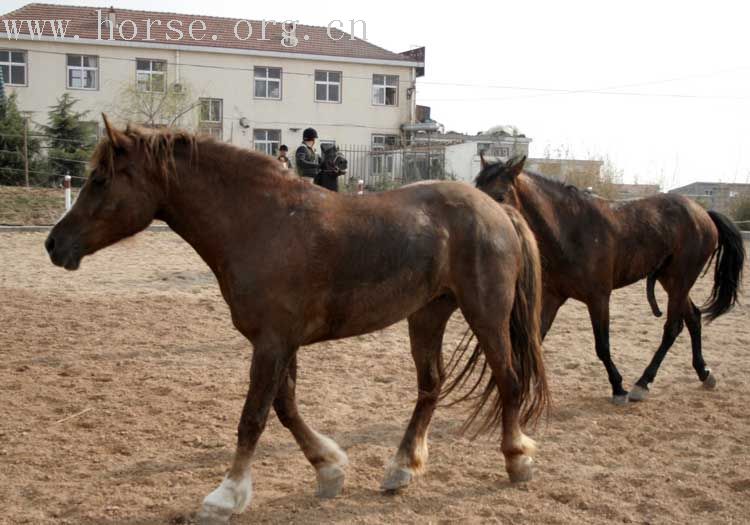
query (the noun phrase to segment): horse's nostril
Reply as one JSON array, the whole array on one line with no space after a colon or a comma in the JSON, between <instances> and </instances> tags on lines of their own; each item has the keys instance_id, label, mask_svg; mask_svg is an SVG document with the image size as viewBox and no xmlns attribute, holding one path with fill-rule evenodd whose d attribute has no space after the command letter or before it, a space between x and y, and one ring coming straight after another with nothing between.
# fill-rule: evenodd
<instances>
[{"instance_id":1,"label":"horse's nostril","mask_svg":"<svg viewBox=\"0 0 750 525\"><path fill-rule=\"evenodd\" d=\"M45 247L48 253L49 254L50 254L54 251L55 243L54 238L50 236L46 239L45 243Z\"/></svg>"}]
</instances>

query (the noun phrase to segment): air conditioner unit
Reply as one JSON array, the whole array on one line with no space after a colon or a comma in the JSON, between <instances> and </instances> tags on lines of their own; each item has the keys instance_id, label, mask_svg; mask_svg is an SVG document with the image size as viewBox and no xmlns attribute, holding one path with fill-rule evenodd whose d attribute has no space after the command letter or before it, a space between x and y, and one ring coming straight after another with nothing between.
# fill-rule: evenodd
<instances>
[{"instance_id":1,"label":"air conditioner unit","mask_svg":"<svg viewBox=\"0 0 750 525\"><path fill-rule=\"evenodd\" d=\"M179 83L174 83L172 87L172 89L173 93L177 94L181 94L183 91L183 85Z\"/></svg>"}]
</instances>

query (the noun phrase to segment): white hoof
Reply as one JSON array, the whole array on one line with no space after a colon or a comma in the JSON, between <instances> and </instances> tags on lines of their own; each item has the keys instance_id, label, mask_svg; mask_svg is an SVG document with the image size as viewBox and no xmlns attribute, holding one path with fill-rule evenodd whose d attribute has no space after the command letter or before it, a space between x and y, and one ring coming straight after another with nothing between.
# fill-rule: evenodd
<instances>
[{"instance_id":1,"label":"white hoof","mask_svg":"<svg viewBox=\"0 0 750 525\"><path fill-rule=\"evenodd\" d=\"M716 388L717 382L717 381L714 374L713 373L712 374L710 369L707 369L708 375L703 381L702 384L705 389L712 390Z\"/></svg>"},{"instance_id":2,"label":"white hoof","mask_svg":"<svg viewBox=\"0 0 750 525\"><path fill-rule=\"evenodd\" d=\"M625 395L616 395L612 397L612 403L617 406L622 406L627 404L628 402L628 394L623 394Z\"/></svg>"},{"instance_id":3,"label":"white hoof","mask_svg":"<svg viewBox=\"0 0 750 525\"><path fill-rule=\"evenodd\" d=\"M343 465L331 465L320 468L317 472L318 488L316 495L321 498L334 498L340 493L343 487L345 479L345 473L342 467L347 463Z\"/></svg>"},{"instance_id":4,"label":"white hoof","mask_svg":"<svg viewBox=\"0 0 750 525\"><path fill-rule=\"evenodd\" d=\"M628 395L628 401L638 402L643 401L648 397L649 390L638 385L634 385Z\"/></svg>"},{"instance_id":5,"label":"white hoof","mask_svg":"<svg viewBox=\"0 0 750 525\"><path fill-rule=\"evenodd\" d=\"M391 463L387 469L384 479L381 485L381 489L385 491L396 491L407 487L411 482L414 477L414 473L411 469L400 466L395 463Z\"/></svg>"},{"instance_id":6,"label":"white hoof","mask_svg":"<svg viewBox=\"0 0 750 525\"><path fill-rule=\"evenodd\" d=\"M324 459L317 468L317 473L318 487L316 495L322 498L332 498L338 495L342 490L345 478L345 473L344 469L348 464L348 458L345 452L339 447L337 443L330 438L322 434L316 433L317 441L318 441L316 455Z\"/></svg>"},{"instance_id":7,"label":"white hoof","mask_svg":"<svg viewBox=\"0 0 750 525\"><path fill-rule=\"evenodd\" d=\"M244 478L237 482L227 477L225 477L220 486L208 495L203 501L202 509L198 516L199 523L203 525L227 523L233 513L240 513L244 511L249 504L252 496L252 483L249 472Z\"/></svg>"},{"instance_id":8,"label":"white hoof","mask_svg":"<svg viewBox=\"0 0 750 525\"><path fill-rule=\"evenodd\" d=\"M527 455L519 454L508 460L506 457L506 470L508 473L511 483L527 482L532 480L533 474L533 459Z\"/></svg>"}]
</instances>

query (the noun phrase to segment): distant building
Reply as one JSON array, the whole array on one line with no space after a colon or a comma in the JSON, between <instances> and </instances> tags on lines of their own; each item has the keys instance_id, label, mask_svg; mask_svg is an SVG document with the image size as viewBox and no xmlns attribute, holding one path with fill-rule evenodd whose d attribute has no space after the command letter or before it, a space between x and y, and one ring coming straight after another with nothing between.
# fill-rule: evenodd
<instances>
[{"instance_id":1,"label":"distant building","mask_svg":"<svg viewBox=\"0 0 750 525\"><path fill-rule=\"evenodd\" d=\"M660 186L656 184L615 184L616 198L618 200L633 200L646 197L660 193Z\"/></svg>"},{"instance_id":2,"label":"distant building","mask_svg":"<svg viewBox=\"0 0 750 525\"><path fill-rule=\"evenodd\" d=\"M560 159L543 159L533 158L527 160L524 168L528 170L562 182L569 181L573 179L580 180L596 180L599 176L603 162L598 160Z\"/></svg>"},{"instance_id":3,"label":"distant building","mask_svg":"<svg viewBox=\"0 0 750 525\"><path fill-rule=\"evenodd\" d=\"M708 209L713 209L726 214L731 214L738 199L744 197L750 197L750 184L734 183L708 182L698 182L670 190L669 192L682 195L692 198Z\"/></svg>"},{"instance_id":4,"label":"distant building","mask_svg":"<svg viewBox=\"0 0 750 525\"><path fill-rule=\"evenodd\" d=\"M444 167L446 174L458 180L472 182L481 169L480 152L494 159L504 161L515 155L528 155L529 145L532 139L520 133L511 126L495 126L486 131L473 135L451 131L445 133L417 134L413 136L412 145L425 146L444 149L445 158Z\"/></svg>"}]
</instances>

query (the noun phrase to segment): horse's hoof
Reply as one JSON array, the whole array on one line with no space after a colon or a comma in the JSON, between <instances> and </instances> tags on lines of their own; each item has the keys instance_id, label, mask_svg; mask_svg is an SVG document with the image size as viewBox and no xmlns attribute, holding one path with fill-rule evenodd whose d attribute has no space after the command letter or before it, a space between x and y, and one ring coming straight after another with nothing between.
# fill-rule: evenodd
<instances>
[{"instance_id":1,"label":"horse's hoof","mask_svg":"<svg viewBox=\"0 0 750 525\"><path fill-rule=\"evenodd\" d=\"M509 463L506 458L506 468L511 483L518 483L531 481L533 477L533 460L531 457L524 455L517 455Z\"/></svg>"},{"instance_id":2,"label":"horse's hoof","mask_svg":"<svg viewBox=\"0 0 750 525\"><path fill-rule=\"evenodd\" d=\"M220 486L204 498L201 512L197 516L198 520L201 525L210 525L228 523L230 518L233 513L240 513L244 511L249 504L252 496L252 483L250 475L248 473L243 479L238 482L225 477Z\"/></svg>"},{"instance_id":3,"label":"horse's hoof","mask_svg":"<svg viewBox=\"0 0 750 525\"><path fill-rule=\"evenodd\" d=\"M624 394L622 395L613 395L612 398L612 403L617 406L622 406L627 404L628 402L628 394Z\"/></svg>"},{"instance_id":4,"label":"horse's hoof","mask_svg":"<svg viewBox=\"0 0 750 525\"><path fill-rule=\"evenodd\" d=\"M392 466L387 471L384 480L381 485L381 489L385 491L396 491L407 487L411 482L413 478L413 474L411 470L406 468Z\"/></svg>"},{"instance_id":5,"label":"horse's hoof","mask_svg":"<svg viewBox=\"0 0 750 525\"><path fill-rule=\"evenodd\" d=\"M324 467L318 471L318 488L316 494L317 497L327 499L336 497L340 493L343 488L345 477L345 472L340 466L336 465Z\"/></svg>"},{"instance_id":6,"label":"horse's hoof","mask_svg":"<svg viewBox=\"0 0 750 525\"><path fill-rule=\"evenodd\" d=\"M708 374L707 377L703 380L702 384L705 389L712 390L716 388L717 382L716 378L715 378L714 374L711 373L710 369L707 370Z\"/></svg>"},{"instance_id":7,"label":"horse's hoof","mask_svg":"<svg viewBox=\"0 0 750 525\"><path fill-rule=\"evenodd\" d=\"M644 401L648 396L649 392L648 388L645 388L638 385L634 385L628 395L628 400L633 402L637 402Z\"/></svg>"}]
</instances>

